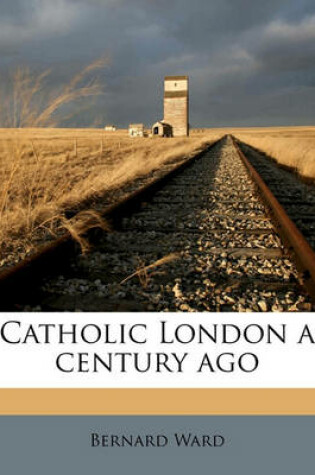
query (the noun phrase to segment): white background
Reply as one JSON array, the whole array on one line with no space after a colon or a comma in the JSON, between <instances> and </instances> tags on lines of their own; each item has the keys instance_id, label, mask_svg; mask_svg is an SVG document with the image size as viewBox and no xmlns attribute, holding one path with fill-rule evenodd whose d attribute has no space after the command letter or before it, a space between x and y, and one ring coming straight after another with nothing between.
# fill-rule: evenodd
<instances>
[{"instance_id":1,"label":"white background","mask_svg":"<svg viewBox=\"0 0 315 475\"><path fill-rule=\"evenodd\" d=\"M78 329L87 324L95 324L101 327L105 324L111 324L112 336L116 336L121 325L147 324L147 342L144 346L129 342L125 344L56 344L36 344L30 338L27 344L7 344L0 338L0 388L43 388L47 387L108 388L139 387L162 388L307 388L315 387L315 345L305 338L303 345L297 343L301 336L304 326L308 324L315 341L315 318L310 314L160 314L153 313L137 314L99 314L84 313L60 314L11 314L0 315L0 328L8 321L21 321L21 329L14 325L7 326L7 336L13 339L24 338L28 327L31 323L36 330L38 324L77 324ZM259 325L266 330L268 324L279 331L282 324L286 324L286 334L287 340L285 345L274 338L269 345L265 338L260 344L247 344L243 337L235 344L215 344L207 339L202 345L195 341L189 344L160 344L161 321L167 321L168 335L174 336L174 329L180 325L190 325L197 331L200 324L212 331L212 324L217 324L221 329L223 324L237 325L241 331L248 325ZM142 374L135 371L133 364L128 364L128 373L120 373L120 364L116 364L111 373L101 367L98 373L93 373L92 357L94 352L106 360L107 353L139 352L142 359L148 353L152 353L152 368L146 373ZM255 353L259 360L258 369L250 374L240 370L237 363L239 356L245 353ZM226 373L217 369L216 358L222 353L234 353L235 368L233 373ZM65 374L59 371L56 366L56 359L59 354L66 352L74 353L75 357L65 360L67 365L73 365L75 372ZM169 365L175 372L162 371L156 374L156 353L169 353ZM89 353L89 364L84 367L91 371L82 373L76 372L79 352ZM215 371L205 368L201 374L197 372L204 353L208 354ZM183 364L183 373L176 372L178 367L171 353L176 353L179 357L185 352L189 353ZM251 338L256 338L258 332L252 327ZM184 339L184 331L184 326L181 334ZM37 330L38 335L44 334Z\"/></svg>"}]
</instances>

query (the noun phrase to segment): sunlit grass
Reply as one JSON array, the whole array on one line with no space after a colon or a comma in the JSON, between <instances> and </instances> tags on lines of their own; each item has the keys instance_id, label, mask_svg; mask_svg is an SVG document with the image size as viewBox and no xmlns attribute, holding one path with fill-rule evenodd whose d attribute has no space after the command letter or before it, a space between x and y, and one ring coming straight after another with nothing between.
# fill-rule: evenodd
<instances>
[{"instance_id":1,"label":"sunlit grass","mask_svg":"<svg viewBox=\"0 0 315 475\"><path fill-rule=\"evenodd\" d=\"M126 131L107 133L99 129L0 129L0 177L2 184L2 194L0 198L0 248L4 253L13 248L35 249L38 244L38 238L47 235L54 236L61 226L67 228L65 210L78 208L83 201L100 197L111 190L117 189L141 176L145 175L175 159L186 156L200 149L220 135L208 133L198 137L169 139L129 138Z\"/></svg>"},{"instance_id":2,"label":"sunlit grass","mask_svg":"<svg viewBox=\"0 0 315 475\"><path fill-rule=\"evenodd\" d=\"M234 132L235 136L241 140L263 151L268 155L276 159L277 162L290 167L302 176L315 179L315 127L309 127L291 128L275 128L256 130L254 129L241 131L239 130Z\"/></svg>"}]
</instances>

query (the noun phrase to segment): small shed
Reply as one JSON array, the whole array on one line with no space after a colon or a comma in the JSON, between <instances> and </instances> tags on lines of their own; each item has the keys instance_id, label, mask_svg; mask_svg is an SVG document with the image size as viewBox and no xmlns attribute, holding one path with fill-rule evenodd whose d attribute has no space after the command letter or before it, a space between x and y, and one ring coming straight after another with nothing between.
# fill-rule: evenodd
<instances>
[{"instance_id":1,"label":"small shed","mask_svg":"<svg viewBox=\"0 0 315 475\"><path fill-rule=\"evenodd\" d=\"M115 127L117 126L111 125L106 125L104 129L107 132L115 132L117 128Z\"/></svg>"},{"instance_id":2,"label":"small shed","mask_svg":"<svg viewBox=\"0 0 315 475\"><path fill-rule=\"evenodd\" d=\"M157 121L152 127L152 136L167 137L172 137L172 126L163 121Z\"/></svg>"},{"instance_id":3,"label":"small shed","mask_svg":"<svg viewBox=\"0 0 315 475\"><path fill-rule=\"evenodd\" d=\"M129 127L129 136L132 137L144 137L144 124L130 124Z\"/></svg>"}]
</instances>

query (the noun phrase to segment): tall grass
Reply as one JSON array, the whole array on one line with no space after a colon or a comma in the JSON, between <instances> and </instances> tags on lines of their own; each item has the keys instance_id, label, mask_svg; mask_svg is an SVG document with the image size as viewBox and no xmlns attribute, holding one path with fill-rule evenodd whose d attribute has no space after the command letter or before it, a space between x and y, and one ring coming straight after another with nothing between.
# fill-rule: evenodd
<instances>
[{"instance_id":1,"label":"tall grass","mask_svg":"<svg viewBox=\"0 0 315 475\"><path fill-rule=\"evenodd\" d=\"M282 129L274 130L272 129L259 132L237 132L235 135L241 140L263 151L270 156L276 159L277 162L290 167L302 176L315 179L315 128L308 127L306 128Z\"/></svg>"},{"instance_id":2,"label":"tall grass","mask_svg":"<svg viewBox=\"0 0 315 475\"><path fill-rule=\"evenodd\" d=\"M15 128L26 127L53 127L57 126L60 119L56 114L61 112L68 105L80 99L101 94L103 90L102 84L97 75L97 71L103 69L107 64L107 59L103 58L95 61L73 76L69 82L57 89L51 86L48 81L51 75L51 70L46 70L40 73L33 72L27 67L18 67L10 74L9 89L0 91L1 106L0 113L0 122L3 127L11 127Z\"/></svg>"},{"instance_id":3,"label":"tall grass","mask_svg":"<svg viewBox=\"0 0 315 475\"><path fill-rule=\"evenodd\" d=\"M212 135L194 138L158 139L130 139L126 131L109 134L97 129L83 129L27 128L25 129L0 129L0 178L2 182L0 216L1 223L0 232L0 260L10 253L31 252L46 239L53 239L66 229L70 230L73 234L81 235L79 230L84 228L82 220L86 218L86 225L91 225L91 216L81 214L79 227L76 218L67 221L64 210L80 209L80 205L84 200L97 199L107 192L119 188L129 182L158 168L171 161L189 154L200 148L206 143L218 136Z\"/></svg>"},{"instance_id":4,"label":"tall grass","mask_svg":"<svg viewBox=\"0 0 315 475\"><path fill-rule=\"evenodd\" d=\"M39 145L35 143L33 137L24 133L25 127L55 127L64 109L77 100L85 97L94 96L102 93L101 82L97 79L96 72L104 67L108 62L104 59L99 59L88 66L72 77L70 81L59 89L52 92L48 85L48 81L50 74L48 70L38 74L34 73L28 68L18 67L11 75L9 86L0 88L0 122L3 127L2 138L0 145L0 177L1 181L0 202L0 250L7 250L14 251L17 245L26 249L30 247L35 229L47 228L47 223L54 220L52 213L54 196L60 197L65 188L64 178L60 177L57 185L56 180L50 180L51 169L55 167L54 149L42 154ZM69 153L58 155L59 161L65 161L70 157Z\"/></svg>"},{"instance_id":5,"label":"tall grass","mask_svg":"<svg viewBox=\"0 0 315 475\"><path fill-rule=\"evenodd\" d=\"M198 134L192 138L156 140L152 139L130 139L125 131L107 134L102 130L92 129L57 129L58 121L74 101L102 93L102 87L96 75L108 62L102 59L89 65L77 74L66 84L57 91L51 92L48 86L51 71L45 71L37 75L26 68L19 68L12 74L11 93L3 92L0 122L3 127L0 131L0 264L7 264L9 253L11 261L33 251L47 239L53 239L67 230L78 239L84 248L86 244L82 238L82 232L88 227L102 224L94 211L85 210L70 220L66 218L68 208L80 210L84 201L98 197L160 167L170 161L189 154L203 146L205 142L218 137L217 133Z\"/></svg>"}]
</instances>

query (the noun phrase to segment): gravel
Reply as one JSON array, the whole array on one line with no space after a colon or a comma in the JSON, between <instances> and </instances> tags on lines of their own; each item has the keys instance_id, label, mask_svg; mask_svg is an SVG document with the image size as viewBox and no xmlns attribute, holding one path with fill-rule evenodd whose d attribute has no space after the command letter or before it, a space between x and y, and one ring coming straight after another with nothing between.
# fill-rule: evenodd
<instances>
[{"instance_id":1,"label":"gravel","mask_svg":"<svg viewBox=\"0 0 315 475\"><path fill-rule=\"evenodd\" d=\"M256 312L308 311L313 310L310 300L301 287L297 270L294 264L289 258L273 225L268 217L268 211L261 201L230 140L226 139L214 147L193 165L171 181L168 186L156 193L152 200L131 216L123 218L120 229L110 234L104 234L94 251L77 259L68 274L43 283L44 299L43 308L49 310L118 311L167 311L193 312L212 311ZM174 253L173 259L153 264Z\"/></svg>"}]
</instances>

